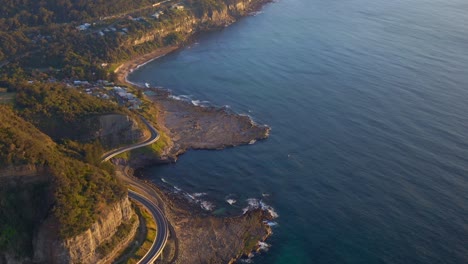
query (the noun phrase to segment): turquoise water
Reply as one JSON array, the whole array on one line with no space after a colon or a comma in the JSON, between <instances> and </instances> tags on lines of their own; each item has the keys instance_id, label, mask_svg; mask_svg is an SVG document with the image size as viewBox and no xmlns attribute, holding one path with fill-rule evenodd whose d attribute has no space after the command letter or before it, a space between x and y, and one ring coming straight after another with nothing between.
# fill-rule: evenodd
<instances>
[{"instance_id":1,"label":"turquoise water","mask_svg":"<svg viewBox=\"0 0 468 264\"><path fill-rule=\"evenodd\" d=\"M216 105L228 105L236 112L249 114L258 122L272 126L271 138L256 144L219 151L192 151L182 156L177 164L148 168L143 175L162 185L161 178L189 193L207 193L200 198L215 204L215 209L238 214L246 207L248 198L257 198L274 207L280 216L269 243L273 245L268 252L254 258L254 263L468 263L468 2L464 0L410 0L400 1L366 0L282 0L265 6L260 14L243 19L229 28L202 36L191 46L146 65L130 76L131 81L150 83L172 89L176 95L189 95L194 100L206 100ZM239 201L232 206L226 202L227 197Z\"/></svg>"}]
</instances>

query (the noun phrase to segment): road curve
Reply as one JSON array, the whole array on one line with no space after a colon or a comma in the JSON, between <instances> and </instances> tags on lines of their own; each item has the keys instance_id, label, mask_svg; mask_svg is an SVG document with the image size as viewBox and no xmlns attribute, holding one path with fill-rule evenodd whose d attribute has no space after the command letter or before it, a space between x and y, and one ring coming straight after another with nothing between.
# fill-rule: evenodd
<instances>
[{"instance_id":1,"label":"road curve","mask_svg":"<svg viewBox=\"0 0 468 264\"><path fill-rule=\"evenodd\" d=\"M135 180L130 177L126 177L125 181L135 190L128 189L128 196L132 199L140 203L145 207L146 207L153 217L157 225L157 230L156 237L151 247L144 257L137 262L137 264L142 264L153 263L161 254L166 244L169 233L168 223L160 208L153 202L151 198L147 198L144 194L152 193L151 187L145 185ZM150 138L140 143L134 144L104 153L101 158L103 162L107 161L112 158L121 153L152 144L159 139L159 134L157 131L145 118L141 117L142 120L151 132Z\"/></svg>"},{"instance_id":2,"label":"road curve","mask_svg":"<svg viewBox=\"0 0 468 264\"><path fill-rule=\"evenodd\" d=\"M112 150L103 154L101 158L102 158L102 162L108 161L109 160L115 156L125 152L128 151L150 145L154 143L158 140L160 136L156 129L149 124L149 123L145 118L141 117L142 120L151 132L151 137L146 140L140 143L138 143Z\"/></svg>"},{"instance_id":3,"label":"road curve","mask_svg":"<svg viewBox=\"0 0 468 264\"><path fill-rule=\"evenodd\" d=\"M156 222L158 228L156 233L156 237L151 248L150 249L141 260L136 263L152 263L159 257L163 250L168 238L168 224L166 219L160 209L151 201L142 195L132 190L129 190L129 197L140 203L148 209L152 215Z\"/></svg>"}]
</instances>

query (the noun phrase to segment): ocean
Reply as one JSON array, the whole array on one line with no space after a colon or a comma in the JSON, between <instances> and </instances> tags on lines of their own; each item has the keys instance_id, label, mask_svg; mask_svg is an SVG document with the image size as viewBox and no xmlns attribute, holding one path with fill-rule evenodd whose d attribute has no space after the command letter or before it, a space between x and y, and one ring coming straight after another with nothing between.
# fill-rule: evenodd
<instances>
[{"instance_id":1,"label":"ocean","mask_svg":"<svg viewBox=\"0 0 468 264\"><path fill-rule=\"evenodd\" d=\"M128 78L132 81L170 88L176 95L188 95L192 100L207 101L214 105L228 105L233 111L250 115L255 121L272 127L270 139L253 144L219 151L189 151L174 164L150 167L143 172L144 176L158 184L164 184L162 180L189 193L194 193L208 205L213 205L212 213L224 215L241 214L252 197L272 206L279 215L273 236L269 240L270 250L255 257L253 263L468 263L468 0L281 0L266 5L262 10L224 29L199 36L196 42L176 52L142 66ZM228 199L237 200L231 205Z\"/></svg>"}]
</instances>

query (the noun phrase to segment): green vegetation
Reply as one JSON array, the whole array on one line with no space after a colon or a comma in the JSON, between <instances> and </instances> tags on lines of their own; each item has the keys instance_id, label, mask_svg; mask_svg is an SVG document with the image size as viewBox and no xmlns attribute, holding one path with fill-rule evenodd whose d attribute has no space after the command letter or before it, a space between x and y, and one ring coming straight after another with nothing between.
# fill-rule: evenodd
<instances>
[{"instance_id":1,"label":"green vegetation","mask_svg":"<svg viewBox=\"0 0 468 264\"><path fill-rule=\"evenodd\" d=\"M9 93L5 91L5 92L0 91L0 104L13 104L14 102L15 96L16 98L16 93Z\"/></svg>"},{"instance_id":2,"label":"green vegetation","mask_svg":"<svg viewBox=\"0 0 468 264\"><path fill-rule=\"evenodd\" d=\"M102 17L113 15L151 5L156 1L149 0L113 0L111 4L105 0L96 0L92 1L80 0L46 0L42 1L26 0L1 0L0 11L2 15L0 22L0 30L5 31L28 27L39 26L52 23L64 23L78 21L83 21L89 19L98 19Z\"/></svg>"},{"instance_id":3,"label":"green vegetation","mask_svg":"<svg viewBox=\"0 0 468 264\"><path fill-rule=\"evenodd\" d=\"M19 186L9 185L4 183L0 184L0 251L7 251L14 252L21 256L29 256L33 253L31 239L35 230L39 224L38 219L45 216L47 212L43 209L47 207L47 194L50 188L50 184L42 182L23 186ZM23 210L18 210L20 208Z\"/></svg>"},{"instance_id":4,"label":"green vegetation","mask_svg":"<svg viewBox=\"0 0 468 264\"><path fill-rule=\"evenodd\" d=\"M52 187L54 202L52 212L60 225L60 236L65 237L70 237L87 229L96 219L102 209L107 205L122 199L126 192L125 188L108 171L93 165L74 158L68 153L78 153L74 150L64 151L67 146L57 144L44 134L16 114L11 107L0 106L0 150L0 162L2 169L11 165L16 166L30 164L46 168L53 178ZM86 151L83 158L86 159Z\"/></svg>"},{"instance_id":5,"label":"green vegetation","mask_svg":"<svg viewBox=\"0 0 468 264\"><path fill-rule=\"evenodd\" d=\"M146 224L146 226L147 232L146 237L143 243L132 256L128 259L126 263L128 264L132 264L136 263L148 252L152 245L154 240L155 240L157 231L157 227L153 217L150 214L145 208L139 205L137 207L136 205L136 210L137 214L141 214Z\"/></svg>"},{"instance_id":6,"label":"green vegetation","mask_svg":"<svg viewBox=\"0 0 468 264\"><path fill-rule=\"evenodd\" d=\"M21 111L21 115L29 120L37 119L37 117L44 118L52 118L69 123L79 121L81 118L96 114L115 112L121 112L125 111L116 104L96 98L87 94L83 94L74 89L67 88L62 84L40 83L39 82L32 84L20 84L15 87L17 91L16 102L16 107Z\"/></svg>"},{"instance_id":7,"label":"green vegetation","mask_svg":"<svg viewBox=\"0 0 468 264\"><path fill-rule=\"evenodd\" d=\"M38 70L43 75L56 77L60 79L67 78L93 80L114 78L113 70L115 64L129 59L137 55L147 53L160 46L179 44L185 41L189 37L176 28L185 25L188 17L201 17L226 8L227 0L191 0L182 2L184 9L171 8L172 2L153 7L159 1L147 0L114 0L111 4L104 0L91 1L87 0L45 0L41 1L21 0L21 4L14 0L0 0L0 61L0 65L7 60L11 63L1 71L10 75L26 72L28 76L34 76ZM156 36L152 41L134 45L133 41L149 34ZM79 31L78 26L88 22L87 30ZM166 36L153 33L160 30L172 33ZM161 16L157 18L151 16L157 12L163 12Z\"/></svg>"},{"instance_id":8,"label":"green vegetation","mask_svg":"<svg viewBox=\"0 0 468 264\"><path fill-rule=\"evenodd\" d=\"M127 238L131 231L132 227L135 223L136 220L137 222L137 217L134 215L128 222L124 223L121 224L118 228L118 229L112 238L108 241L100 245L99 246L96 250L101 256L106 256L120 244L121 244L123 240Z\"/></svg>"}]
</instances>

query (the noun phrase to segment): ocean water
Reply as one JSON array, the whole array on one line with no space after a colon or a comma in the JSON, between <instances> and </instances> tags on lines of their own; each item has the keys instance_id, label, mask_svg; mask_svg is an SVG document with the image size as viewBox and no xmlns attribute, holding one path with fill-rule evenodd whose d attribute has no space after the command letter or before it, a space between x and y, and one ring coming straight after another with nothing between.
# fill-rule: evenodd
<instances>
[{"instance_id":1,"label":"ocean water","mask_svg":"<svg viewBox=\"0 0 468 264\"><path fill-rule=\"evenodd\" d=\"M193 100L208 101L216 105L229 105L234 111L251 115L258 123L272 126L271 138L256 144L218 151L191 151L181 157L176 164L152 167L145 170L144 175L158 184L164 184L161 179L210 203L215 214L240 214L250 198L261 199L278 213L269 251L253 258L255 263L468 263L468 0L281 0L265 6L262 11L222 30L201 36L190 46L146 65L130 76L131 81L160 85L173 90L175 94L190 96ZM227 201L234 198L237 202L231 205Z\"/></svg>"}]
</instances>

